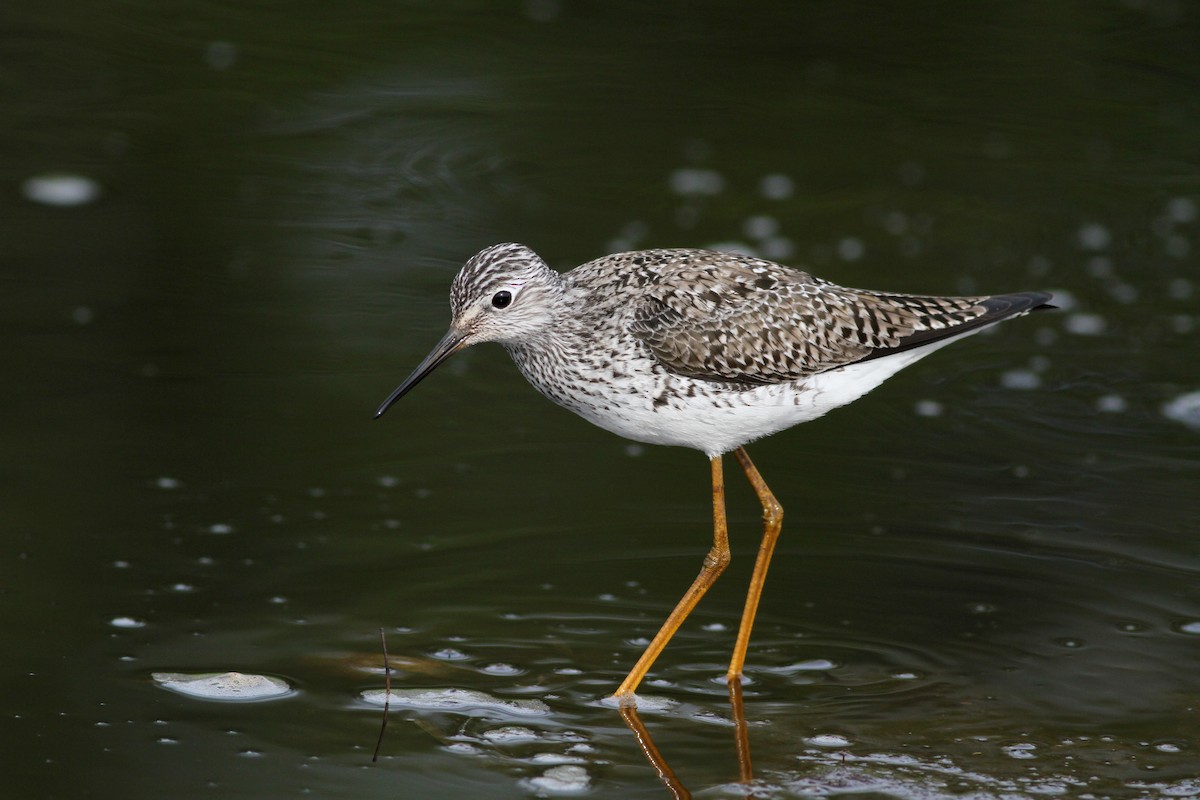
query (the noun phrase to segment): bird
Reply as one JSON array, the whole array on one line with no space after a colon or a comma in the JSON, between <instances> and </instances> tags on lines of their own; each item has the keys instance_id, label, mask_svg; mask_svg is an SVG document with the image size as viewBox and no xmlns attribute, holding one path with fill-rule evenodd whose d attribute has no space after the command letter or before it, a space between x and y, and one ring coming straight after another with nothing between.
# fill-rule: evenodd
<instances>
[{"instance_id":1,"label":"bird","mask_svg":"<svg viewBox=\"0 0 1200 800\"><path fill-rule=\"evenodd\" d=\"M636 706L635 692L677 630L730 562L722 457L732 452L763 508L763 533L725 680L740 685L752 628L774 548L782 527L783 508L745 451L747 443L821 416L866 394L898 371L938 349L1005 320L1053 307L1050 292L1031 291L985 296L927 296L851 289L752 255L701 249L654 249L610 254L559 274L525 244L503 243L485 248L465 262L450 286L451 323L448 332L375 411L376 420L453 354L478 343L497 342L506 349L523 377L544 396L604 429L638 442L689 447L703 452L710 460L714 540L697 576L613 695L622 707Z\"/></svg>"}]
</instances>

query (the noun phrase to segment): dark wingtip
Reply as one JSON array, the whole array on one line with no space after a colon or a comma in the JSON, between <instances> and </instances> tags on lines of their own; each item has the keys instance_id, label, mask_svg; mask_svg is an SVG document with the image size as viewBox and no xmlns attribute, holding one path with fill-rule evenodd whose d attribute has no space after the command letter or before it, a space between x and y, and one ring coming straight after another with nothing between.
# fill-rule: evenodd
<instances>
[{"instance_id":1,"label":"dark wingtip","mask_svg":"<svg viewBox=\"0 0 1200 800\"><path fill-rule=\"evenodd\" d=\"M1044 291L1030 291L990 296L983 300L981 305L988 309L988 313L979 319L978 323L986 323L1024 314L1033 311L1054 309L1058 307L1048 302L1053 299L1052 294Z\"/></svg>"},{"instance_id":2,"label":"dark wingtip","mask_svg":"<svg viewBox=\"0 0 1200 800\"><path fill-rule=\"evenodd\" d=\"M962 334L1035 311L1058 308L1049 302L1053 297L1049 291L1028 291L988 296L981 299L978 304L986 309L985 313L967 322L945 328L921 331L908 335L895 347L882 347L873 350L860 360L865 361L916 348L946 338Z\"/></svg>"},{"instance_id":3,"label":"dark wingtip","mask_svg":"<svg viewBox=\"0 0 1200 800\"><path fill-rule=\"evenodd\" d=\"M1023 293L1030 297L1031 301L1037 303L1030 308L1030 311L1051 310L1056 310L1060 308L1052 302L1054 298L1051 292L1040 291Z\"/></svg>"}]
</instances>

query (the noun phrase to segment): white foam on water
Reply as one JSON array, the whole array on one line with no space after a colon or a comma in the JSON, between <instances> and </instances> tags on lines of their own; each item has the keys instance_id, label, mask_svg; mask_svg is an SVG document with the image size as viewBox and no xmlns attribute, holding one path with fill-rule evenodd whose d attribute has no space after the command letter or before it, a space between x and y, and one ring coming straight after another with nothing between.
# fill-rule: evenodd
<instances>
[{"instance_id":1,"label":"white foam on water","mask_svg":"<svg viewBox=\"0 0 1200 800\"><path fill-rule=\"evenodd\" d=\"M491 711L518 716L546 716L551 711L544 702L535 699L515 700L504 700L480 691L449 687L440 689L394 689L389 693L381 689L364 691L360 696L365 701L374 705L382 706L390 699L390 706L435 711Z\"/></svg>"},{"instance_id":2,"label":"white foam on water","mask_svg":"<svg viewBox=\"0 0 1200 800\"><path fill-rule=\"evenodd\" d=\"M540 796L553 795L571 795L582 794L588 791L590 787L590 777L584 768L576 765L564 765L549 768L541 776L525 779L522 783Z\"/></svg>"},{"instance_id":3,"label":"white foam on water","mask_svg":"<svg viewBox=\"0 0 1200 800\"><path fill-rule=\"evenodd\" d=\"M197 674L175 673L152 673L153 680L162 687L188 696L204 699L227 701L252 701L280 697L290 694L294 690L287 682L276 677L230 671L223 673L201 673Z\"/></svg>"},{"instance_id":4,"label":"white foam on water","mask_svg":"<svg viewBox=\"0 0 1200 800\"><path fill-rule=\"evenodd\" d=\"M1164 416L1173 421L1181 423L1191 429L1200 431L1200 391L1196 391L1177 396L1163 405L1161 410Z\"/></svg>"},{"instance_id":5,"label":"white foam on water","mask_svg":"<svg viewBox=\"0 0 1200 800\"><path fill-rule=\"evenodd\" d=\"M93 202L101 196L101 186L94 180L81 175L66 173L46 173L29 178L22 183L22 193L28 200L45 205L60 207L71 207L85 205Z\"/></svg>"},{"instance_id":6,"label":"white foam on water","mask_svg":"<svg viewBox=\"0 0 1200 800\"><path fill-rule=\"evenodd\" d=\"M850 745L850 741L847 737L835 734L818 734L804 739L808 744L821 747L846 747Z\"/></svg>"}]
</instances>

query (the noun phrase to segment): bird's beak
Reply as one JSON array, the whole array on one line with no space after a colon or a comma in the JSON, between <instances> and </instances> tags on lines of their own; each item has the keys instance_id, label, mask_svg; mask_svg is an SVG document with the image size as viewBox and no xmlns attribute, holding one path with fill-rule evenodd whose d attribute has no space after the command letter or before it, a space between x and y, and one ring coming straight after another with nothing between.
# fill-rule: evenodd
<instances>
[{"instance_id":1,"label":"bird's beak","mask_svg":"<svg viewBox=\"0 0 1200 800\"><path fill-rule=\"evenodd\" d=\"M415 386L439 365L453 354L467 346L466 338L467 334L454 327L452 327L415 369L386 399L376 410L374 417L379 418L397 401Z\"/></svg>"}]
</instances>

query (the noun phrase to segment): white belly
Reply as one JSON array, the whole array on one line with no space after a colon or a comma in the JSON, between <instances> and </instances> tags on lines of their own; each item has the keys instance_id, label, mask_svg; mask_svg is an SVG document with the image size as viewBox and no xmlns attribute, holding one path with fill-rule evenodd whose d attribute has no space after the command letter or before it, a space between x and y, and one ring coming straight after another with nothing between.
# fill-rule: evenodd
<instances>
[{"instance_id":1,"label":"white belly","mask_svg":"<svg viewBox=\"0 0 1200 800\"><path fill-rule=\"evenodd\" d=\"M749 442L821 416L864 395L903 368L934 351L976 331L970 332L881 358L860 362L788 383L759 386L743 390L673 374L644 372L623 383L610 377L602 381L599 375L589 375L587 380L554 381L555 386L546 385L545 376L525 371L527 379L545 395L606 430L639 442L692 447L712 456L725 453Z\"/></svg>"}]
</instances>

